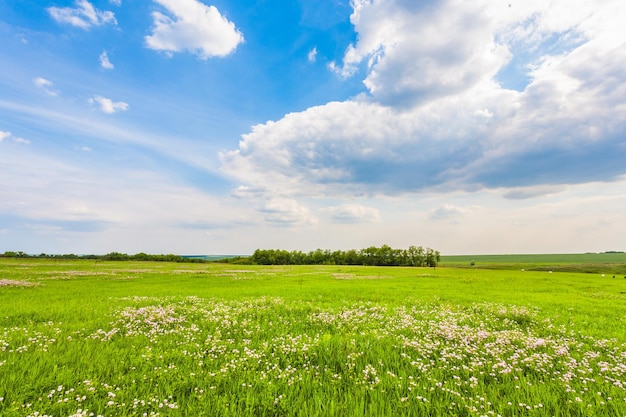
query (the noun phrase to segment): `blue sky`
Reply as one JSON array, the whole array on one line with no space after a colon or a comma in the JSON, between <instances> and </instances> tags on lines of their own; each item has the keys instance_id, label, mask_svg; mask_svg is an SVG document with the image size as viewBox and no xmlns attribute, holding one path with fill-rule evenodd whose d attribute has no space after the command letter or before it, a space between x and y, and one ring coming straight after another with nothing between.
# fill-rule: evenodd
<instances>
[{"instance_id":1,"label":"blue sky","mask_svg":"<svg viewBox=\"0 0 626 417\"><path fill-rule=\"evenodd\" d=\"M229 0L85 0L28 2L0 0L0 249L35 253L110 253L250 254L255 248L311 249L346 249L388 244L393 247L430 246L446 254L515 253L551 253L626 250L626 29L626 4L621 0L530 0L418 1L396 0L245 1Z\"/></svg>"}]
</instances>

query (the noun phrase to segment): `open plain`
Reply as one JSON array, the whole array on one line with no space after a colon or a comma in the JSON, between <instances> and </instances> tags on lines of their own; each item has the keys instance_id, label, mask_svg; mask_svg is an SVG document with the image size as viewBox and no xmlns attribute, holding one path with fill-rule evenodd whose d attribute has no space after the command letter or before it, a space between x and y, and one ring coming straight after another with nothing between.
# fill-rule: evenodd
<instances>
[{"instance_id":1,"label":"open plain","mask_svg":"<svg viewBox=\"0 0 626 417\"><path fill-rule=\"evenodd\" d=\"M270 266L34 259L0 259L0 415L8 417L43 416L416 416L626 416L626 278L611 272L588 273L514 269L365 267L345 266Z\"/></svg>"}]
</instances>

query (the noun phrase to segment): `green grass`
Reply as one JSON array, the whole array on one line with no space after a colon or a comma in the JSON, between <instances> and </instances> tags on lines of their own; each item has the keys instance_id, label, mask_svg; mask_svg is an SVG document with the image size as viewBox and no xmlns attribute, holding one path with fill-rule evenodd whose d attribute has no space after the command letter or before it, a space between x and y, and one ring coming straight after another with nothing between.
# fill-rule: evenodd
<instances>
[{"instance_id":1,"label":"green grass","mask_svg":"<svg viewBox=\"0 0 626 417\"><path fill-rule=\"evenodd\" d=\"M626 276L626 252L610 252L605 253L563 254L522 254L500 255L463 255L441 256L441 266L448 267L464 268L471 267L483 269L520 269L541 271L597 273Z\"/></svg>"},{"instance_id":2,"label":"green grass","mask_svg":"<svg viewBox=\"0 0 626 417\"><path fill-rule=\"evenodd\" d=\"M487 255L454 255L442 256L442 263L465 263L474 260L481 262L490 263L504 262L505 263L546 263L565 264L602 263L626 263L626 252L605 252L603 253L562 254L509 254Z\"/></svg>"},{"instance_id":3,"label":"green grass","mask_svg":"<svg viewBox=\"0 0 626 417\"><path fill-rule=\"evenodd\" d=\"M0 287L0 416L9 416L204 416L408 416L487 415L626 416L626 278L592 273L456 268L422 268L307 266L266 267L233 265L0 259L0 282L13 284Z\"/></svg>"}]
</instances>

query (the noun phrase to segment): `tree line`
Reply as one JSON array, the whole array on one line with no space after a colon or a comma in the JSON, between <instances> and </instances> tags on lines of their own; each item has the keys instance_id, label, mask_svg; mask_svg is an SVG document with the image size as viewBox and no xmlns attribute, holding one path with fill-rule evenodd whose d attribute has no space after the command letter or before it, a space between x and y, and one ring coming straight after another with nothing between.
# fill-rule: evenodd
<instances>
[{"instance_id":1,"label":"tree line","mask_svg":"<svg viewBox=\"0 0 626 417\"><path fill-rule=\"evenodd\" d=\"M131 255L118 252L112 252L102 255L97 255L89 254L85 255L67 254L48 254L42 253L38 255L34 255L28 254L22 251L5 251L0 257L11 258L35 258L58 259L80 259L91 260L114 261L146 261L169 262L205 262L205 260L191 257L186 257L173 254L153 254L139 253Z\"/></svg>"},{"instance_id":2,"label":"tree line","mask_svg":"<svg viewBox=\"0 0 626 417\"><path fill-rule=\"evenodd\" d=\"M403 266L426 267L436 267L440 260L440 253L430 248L411 246L407 249L395 249L385 244L380 247L373 246L359 250L350 249L346 251L338 250L334 251L318 249L307 253L300 251L291 251L276 249L257 249L250 258L251 263L262 265L320 265L324 264L335 265L358 265L381 266Z\"/></svg>"},{"instance_id":3,"label":"tree line","mask_svg":"<svg viewBox=\"0 0 626 417\"><path fill-rule=\"evenodd\" d=\"M158 255L142 253L131 255L118 252L111 252L104 255L79 255L71 254L53 255L42 253L38 255L33 255L20 251L5 251L0 257L11 258L81 259L107 261L146 261L169 262L186 262L197 263L214 262L238 264L275 265L350 265L436 267L440 260L440 253L430 248L411 246L407 249L395 249L385 244L380 247L373 246L359 250L352 249L346 251L338 250L334 251L318 249L310 252L279 250L281 249L256 249L251 256L236 256L210 260L199 257L183 256L172 254L162 254Z\"/></svg>"}]
</instances>

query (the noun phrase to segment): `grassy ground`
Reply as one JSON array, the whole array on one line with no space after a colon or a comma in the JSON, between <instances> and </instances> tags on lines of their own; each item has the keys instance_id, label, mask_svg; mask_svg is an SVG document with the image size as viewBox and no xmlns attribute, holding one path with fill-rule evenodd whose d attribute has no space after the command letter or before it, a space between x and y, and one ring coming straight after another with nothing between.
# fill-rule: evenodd
<instances>
[{"instance_id":1,"label":"grassy ground","mask_svg":"<svg viewBox=\"0 0 626 417\"><path fill-rule=\"evenodd\" d=\"M483 269L520 269L542 271L547 271L595 273L626 276L626 253L620 252L611 253L558 254L493 255L481 255L473 256L469 255L449 256L442 256L441 265L445 267L465 268L472 267Z\"/></svg>"},{"instance_id":2,"label":"grassy ground","mask_svg":"<svg viewBox=\"0 0 626 417\"><path fill-rule=\"evenodd\" d=\"M509 270L395 268L322 266L266 267L227 265L1 259L0 264L0 416L203 416L226 415L273 416L496 415L625 416L626 410L626 280L613 274Z\"/></svg>"}]
</instances>

